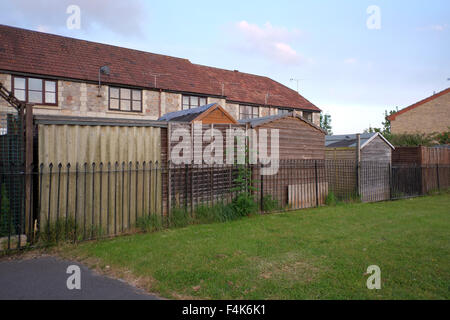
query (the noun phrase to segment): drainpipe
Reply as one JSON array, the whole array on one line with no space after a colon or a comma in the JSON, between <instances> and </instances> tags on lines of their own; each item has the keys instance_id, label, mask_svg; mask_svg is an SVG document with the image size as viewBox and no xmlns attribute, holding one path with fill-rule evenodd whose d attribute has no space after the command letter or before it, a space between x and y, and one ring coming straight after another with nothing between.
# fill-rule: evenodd
<instances>
[{"instance_id":1,"label":"drainpipe","mask_svg":"<svg viewBox=\"0 0 450 320\"><path fill-rule=\"evenodd\" d=\"M161 108L162 100L162 89L159 89L159 114L158 118L160 118L162 116L161 112L162 112Z\"/></svg>"}]
</instances>

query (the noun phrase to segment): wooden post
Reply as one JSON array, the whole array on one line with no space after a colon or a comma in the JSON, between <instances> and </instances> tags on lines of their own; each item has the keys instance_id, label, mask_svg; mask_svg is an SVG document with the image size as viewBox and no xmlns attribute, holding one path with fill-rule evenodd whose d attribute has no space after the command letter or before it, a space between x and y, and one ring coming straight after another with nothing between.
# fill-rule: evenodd
<instances>
[{"instance_id":1,"label":"wooden post","mask_svg":"<svg viewBox=\"0 0 450 320\"><path fill-rule=\"evenodd\" d=\"M168 134L167 141L168 146L167 149L167 159L168 157L167 166L167 217L168 219L171 209L172 206L171 201L171 173L170 169L171 163L170 151L171 143L171 124L169 121L168 125L167 134Z\"/></svg>"}]
</instances>

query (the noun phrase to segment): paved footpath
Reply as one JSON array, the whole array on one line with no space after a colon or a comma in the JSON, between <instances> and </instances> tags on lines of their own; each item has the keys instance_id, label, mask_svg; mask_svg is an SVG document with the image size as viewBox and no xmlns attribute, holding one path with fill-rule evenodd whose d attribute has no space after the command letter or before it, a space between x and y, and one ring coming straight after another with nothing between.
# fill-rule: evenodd
<instances>
[{"instance_id":1,"label":"paved footpath","mask_svg":"<svg viewBox=\"0 0 450 320\"><path fill-rule=\"evenodd\" d=\"M105 299L110 300L123 299L154 300L159 298L145 292L122 281L110 278L96 273L81 264L49 256L43 256L30 259L4 260L0 260L0 300L35 299L62 299L66 300L79 299ZM67 280L72 274L65 273L70 265L75 265L80 267L81 281L81 290L74 289L70 291L67 287Z\"/></svg>"}]
</instances>

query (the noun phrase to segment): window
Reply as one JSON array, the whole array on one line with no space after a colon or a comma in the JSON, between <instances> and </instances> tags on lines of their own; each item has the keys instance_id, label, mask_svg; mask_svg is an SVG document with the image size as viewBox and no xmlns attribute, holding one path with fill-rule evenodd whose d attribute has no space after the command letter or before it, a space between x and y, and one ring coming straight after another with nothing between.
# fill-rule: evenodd
<instances>
[{"instance_id":1,"label":"window","mask_svg":"<svg viewBox=\"0 0 450 320\"><path fill-rule=\"evenodd\" d=\"M112 110L128 112L142 112L142 91L140 90L124 88L109 87L109 110Z\"/></svg>"},{"instance_id":2,"label":"window","mask_svg":"<svg viewBox=\"0 0 450 320\"><path fill-rule=\"evenodd\" d=\"M303 118L311 122L312 122L312 112L303 111L302 114L303 114Z\"/></svg>"},{"instance_id":3,"label":"window","mask_svg":"<svg viewBox=\"0 0 450 320\"><path fill-rule=\"evenodd\" d=\"M182 98L182 109L185 110L202 106L207 104L207 99L206 97L192 96L187 95L183 95Z\"/></svg>"},{"instance_id":4,"label":"window","mask_svg":"<svg viewBox=\"0 0 450 320\"><path fill-rule=\"evenodd\" d=\"M239 107L239 119L250 119L259 117L259 107L255 106L251 106L241 105Z\"/></svg>"},{"instance_id":5,"label":"window","mask_svg":"<svg viewBox=\"0 0 450 320\"><path fill-rule=\"evenodd\" d=\"M279 108L278 111L278 115L283 115L288 113L292 111L291 109Z\"/></svg>"},{"instance_id":6,"label":"window","mask_svg":"<svg viewBox=\"0 0 450 320\"><path fill-rule=\"evenodd\" d=\"M57 105L57 82L52 80L47 80L36 78L20 77L12 76L12 86L14 94L19 100L29 103L45 105Z\"/></svg>"}]
</instances>

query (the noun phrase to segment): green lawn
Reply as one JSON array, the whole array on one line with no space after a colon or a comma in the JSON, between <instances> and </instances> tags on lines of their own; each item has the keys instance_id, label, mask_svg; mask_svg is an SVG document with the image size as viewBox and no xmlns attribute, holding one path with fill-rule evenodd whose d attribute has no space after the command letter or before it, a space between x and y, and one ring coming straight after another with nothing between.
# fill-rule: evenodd
<instances>
[{"instance_id":1,"label":"green lawn","mask_svg":"<svg viewBox=\"0 0 450 320\"><path fill-rule=\"evenodd\" d=\"M75 257L91 265L129 279L140 279L148 291L170 298L239 299L450 299L450 194L445 194L406 200L367 204L353 204L252 217L233 222L192 226L149 234L142 234L86 243L60 248L64 256ZM368 290L366 286L366 270L369 265L377 265L381 268L382 290Z\"/></svg>"}]
</instances>

